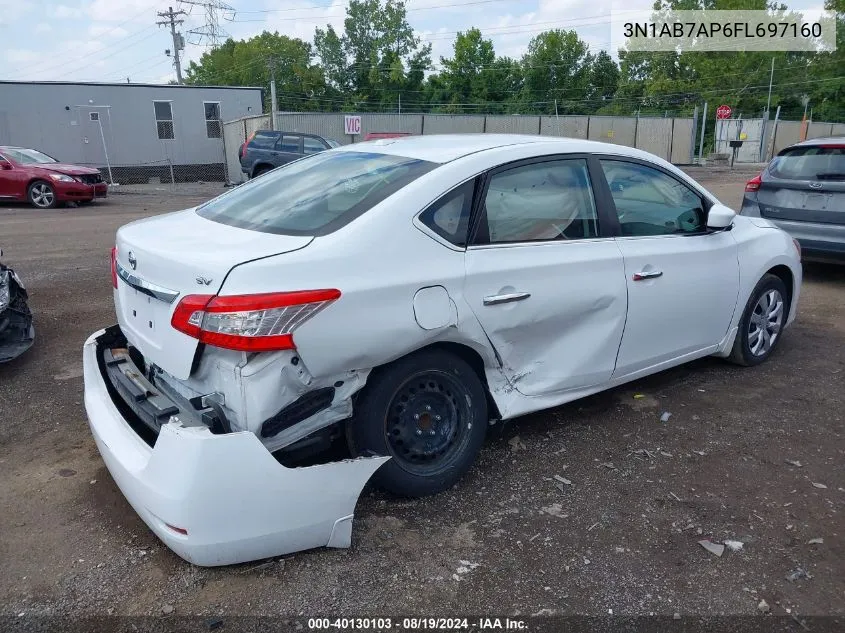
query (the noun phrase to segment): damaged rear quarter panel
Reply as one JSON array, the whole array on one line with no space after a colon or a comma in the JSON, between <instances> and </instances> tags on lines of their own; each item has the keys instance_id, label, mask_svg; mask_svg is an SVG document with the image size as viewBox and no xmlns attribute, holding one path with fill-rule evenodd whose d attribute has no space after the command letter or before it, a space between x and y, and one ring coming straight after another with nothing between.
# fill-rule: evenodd
<instances>
[{"instance_id":1,"label":"damaged rear quarter panel","mask_svg":"<svg viewBox=\"0 0 845 633\"><path fill-rule=\"evenodd\" d=\"M316 238L308 248L238 266L230 272L220 294L336 288L342 292L341 298L296 329L294 341L307 371L316 378L342 375L351 371L370 370L435 342L454 341L466 344L478 351L484 360L495 366L495 360L482 331L466 321L467 317L474 321L473 314L461 314L465 252L447 248L413 226L413 217L432 201L432 191L444 191L460 182L454 173L447 175L447 184L434 185L429 181L441 170L434 170L336 232ZM425 321L421 326L415 313L414 299L420 289L440 286L455 306L453 315L435 324Z\"/></svg>"}]
</instances>

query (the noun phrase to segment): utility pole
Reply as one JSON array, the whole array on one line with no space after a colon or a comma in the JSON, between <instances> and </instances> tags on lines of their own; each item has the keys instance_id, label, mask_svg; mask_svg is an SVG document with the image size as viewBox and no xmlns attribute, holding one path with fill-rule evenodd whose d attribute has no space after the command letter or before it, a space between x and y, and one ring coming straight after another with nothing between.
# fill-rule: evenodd
<instances>
[{"instance_id":1,"label":"utility pole","mask_svg":"<svg viewBox=\"0 0 845 633\"><path fill-rule=\"evenodd\" d=\"M766 113L766 119L768 120L769 116L771 99L774 68L775 60L774 56L772 59L771 68L769 88L768 95Z\"/></svg>"},{"instance_id":2,"label":"utility pole","mask_svg":"<svg viewBox=\"0 0 845 633\"><path fill-rule=\"evenodd\" d=\"M183 10L173 11L172 7L168 7L168 11L164 12L157 12L158 16L165 19L156 23L159 25L170 26L173 43L174 66L175 66L178 84L183 84L180 56L180 51L184 50L184 39L182 35L176 32L176 25L185 22L177 17L187 14ZM166 50L166 54L170 53Z\"/></svg>"},{"instance_id":3,"label":"utility pole","mask_svg":"<svg viewBox=\"0 0 845 633\"><path fill-rule=\"evenodd\" d=\"M271 107L270 126L271 130L275 130L275 113L278 108L275 75L275 58L269 58L268 63L270 74Z\"/></svg>"}]
</instances>

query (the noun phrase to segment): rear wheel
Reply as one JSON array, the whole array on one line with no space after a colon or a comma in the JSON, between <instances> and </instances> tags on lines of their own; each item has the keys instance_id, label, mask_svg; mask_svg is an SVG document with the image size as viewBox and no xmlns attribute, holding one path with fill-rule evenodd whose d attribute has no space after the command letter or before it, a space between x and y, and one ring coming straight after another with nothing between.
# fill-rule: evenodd
<instances>
[{"instance_id":1,"label":"rear wheel","mask_svg":"<svg viewBox=\"0 0 845 633\"><path fill-rule=\"evenodd\" d=\"M28 198L31 204L37 208L45 209L54 208L57 204L57 200L54 188L47 181L36 181L31 183L28 189Z\"/></svg>"},{"instance_id":2,"label":"rear wheel","mask_svg":"<svg viewBox=\"0 0 845 633\"><path fill-rule=\"evenodd\" d=\"M787 318L789 306L787 301L788 293L783 281L775 275L767 274L757 284L746 305L729 360L744 366L752 366L760 364L768 358L781 338L781 334Z\"/></svg>"},{"instance_id":3,"label":"rear wheel","mask_svg":"<svg viewBox=\"0 0 845 633\"><path fill-rule=\"evenodd\" d=\"M347 426L347 436L353 455L390 455L391 459L375 474L373 481L385 490L401 496L416 497L438 493L454 485L471 467L484 440L487 424L487 401L483 384L473 369L459 357L441 350L427 350L409 356L373 372L356 403L354 417Z\"/></svg>"},{"instance_id":4,"label":"rear wheel","mask_svg":"<svg viewBox=\"0 0 845 633\"><path fill-rule=\"evenodd\" d=\"M272 170L272 167L268 166L260 166L256 167L253 173L252 178L256 178Z\"/></svg>"}]
</instances>

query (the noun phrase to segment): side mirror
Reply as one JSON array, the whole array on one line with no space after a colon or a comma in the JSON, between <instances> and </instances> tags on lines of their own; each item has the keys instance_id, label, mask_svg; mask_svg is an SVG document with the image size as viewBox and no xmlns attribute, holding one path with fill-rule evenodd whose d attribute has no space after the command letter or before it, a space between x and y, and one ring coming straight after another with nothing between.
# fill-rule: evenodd
<instances>
[{"instance_id":1,"label":"side mirror","mask_svg":"<svg viewBox=\"0 0 845 633\"><path fill-rule=\"evenodd\" d=\"M726 206L719 204L714 204L710 209L707 216L707 228L718 230L727 228L731 225L736 215L734 211Z\"/></svg>"},{"instance_id":2,"label":"side mirror","mask_svg":"<svg viewBox=\"0 0 845 633\"><path fill-rule=\"evenodd\" d=\"M5 161L0 161L0 170L11 170L13 166L9 163Z\"/></svg>"}]
</instances>

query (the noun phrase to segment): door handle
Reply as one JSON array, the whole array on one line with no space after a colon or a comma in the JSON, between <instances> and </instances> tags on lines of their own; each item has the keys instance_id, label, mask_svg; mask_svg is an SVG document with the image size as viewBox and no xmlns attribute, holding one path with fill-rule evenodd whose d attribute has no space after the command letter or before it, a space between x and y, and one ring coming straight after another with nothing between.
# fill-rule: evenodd
<instances>
[{"instance_id":1,"label":"door handle","mask_svg":"<svg viewBox=\"0 0 845 633\"><path fill-rule=\"evenodd\" d=\"M513 302L525 300L531 296L530 293L524 292L519 293L512 293L499 295L495 295L484 297L483 302L484 306L489 306Z\"/></svg>"},{"instance_id":2,"label":"door handle","mask_svg":"<svg viewBox=\"0 0 845 633\"><path fill-rule=\"evenodd\" d=\"M653 271L643 271L633 274L633 281L639 281L644 280L661 277L664 272L655 270Z\"/></svg>"}]
</instances>

